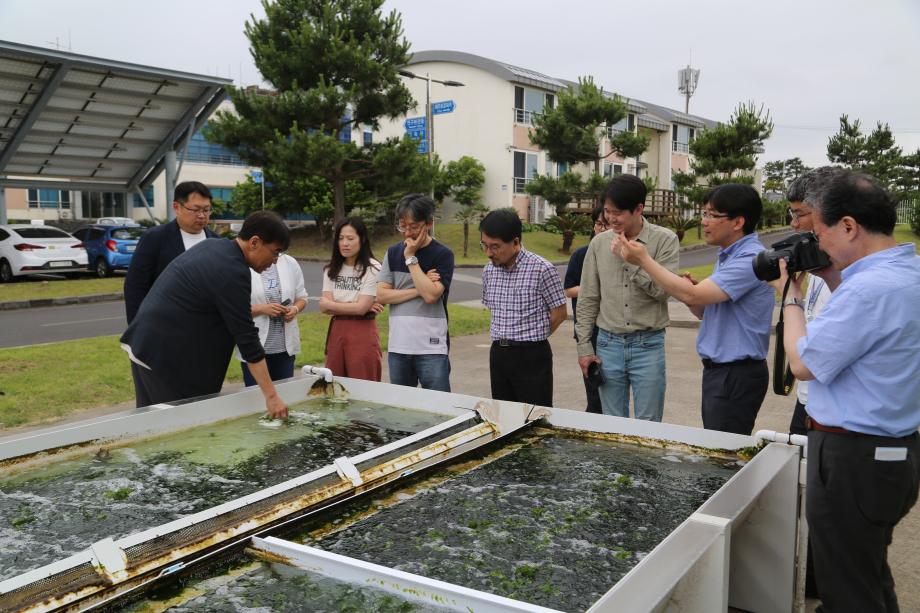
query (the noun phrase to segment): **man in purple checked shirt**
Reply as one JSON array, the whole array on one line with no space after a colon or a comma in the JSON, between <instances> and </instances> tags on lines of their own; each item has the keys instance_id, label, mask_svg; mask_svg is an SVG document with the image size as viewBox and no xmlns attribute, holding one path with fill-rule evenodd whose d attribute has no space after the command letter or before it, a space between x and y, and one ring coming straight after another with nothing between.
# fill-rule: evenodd
<instances>
[{"instance_id":1,"label":"man in purple checked shirt","mask_svg":"<svg viewBox=\"0 0 920 613\"><path fill-rule=\"evenodd\" d=\"M490 334L492 341L490 352L490 374L492 398L500 400L508 400L552 407L553 376L552 353L548 338L566 318L566 299L558 272L547 260L524 249L522 243L522 222L512 210L499 210L490 212L480 223L481 240L480 245L491 261L483 270L483 303L491 312Z\"/></svg>"}]
</instances>

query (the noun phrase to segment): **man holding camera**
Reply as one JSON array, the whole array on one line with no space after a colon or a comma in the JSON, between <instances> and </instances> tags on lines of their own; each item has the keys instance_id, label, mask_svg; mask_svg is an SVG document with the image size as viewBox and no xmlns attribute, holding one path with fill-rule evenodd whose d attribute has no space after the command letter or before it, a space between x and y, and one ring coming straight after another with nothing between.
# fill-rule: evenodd
<instances>
[{"instance_id":1,"label":"man holding camera","mask_svg":"<svg viewBox=\"0 0 920 613\"><path fill-rule=\"evenodd\" d=\"M659 287L688 306L702 322L697 339L697 349L704 366L702 381L702 417L704 428L750 435L769 383L769 375L766 362L774 302L773 290L754 276L752 260L763 249L754 230L762 212L761 196L749 185L729 183L711 190L704 199L702 223L707 244L720 246L713 274L699 283L688 276L679 276L657 262L640 242L618 235L612 247L623 259L642 268Z\"/></svg>"},{"instance_id":2,"label":"man holding camera","mask_svg":"<svg viewBox=\"0 0 920 613\"><path fill-rule=\"evenodd\" d=\"M808 172L797 178L790 184L787 194L792 228L799 232L812 232L814 219L813 208L807 200L808 191L816 192L820 186L842 170L838 168L825 166ZM806 323L811 322L820 312L830 297L832 289L823 278L807 273L807 288L804 298L804 310ZM796 387L797 400L789 428L791 434L807 435L807 430L805 425L808 382L799 380ZM839 282L839 278L830 280L834 287Z\"/></svg>"},{"instance_id":3,"label":"man holding camera","mask_svg":"<svg viewBox=\"0 0 920 613\"><path fill-rule=\"evenodd\" d=\"M842 279L822 312L806 326L802 297L803 275L797 275L784 305L785 325L783 342L792 371L799 380L810 381L808 396L808 452L806 510L818 589L826 611L898 611L898 605L886 552L896 525L917 501L920 474L920 310L920 259L913 244L898 245L892 236L897 214L888 194L872 177L845 171L806 196L813 208L815 234ZM779 262L781 276L770 284L780 290L788 279L785 262Z\"/></svg>"}]
</instances>

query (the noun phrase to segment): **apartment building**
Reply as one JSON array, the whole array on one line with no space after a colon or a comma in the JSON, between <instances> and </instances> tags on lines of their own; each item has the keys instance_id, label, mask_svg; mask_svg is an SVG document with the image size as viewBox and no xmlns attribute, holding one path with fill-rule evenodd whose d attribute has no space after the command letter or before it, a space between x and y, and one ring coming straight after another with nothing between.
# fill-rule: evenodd
<instances>
[{"instance_id":1,"label":"apartment building","mask_svg":"<svg viewBox=\"0 0 920 613\"><path fill-rule=\"evenodd\" d=\"M568 169L550 160L544 151L530 143L529 134L534 117L555 104L557 93L574 82L495 60L463 52L434 50L415 53L406 68L417 78L405 76L405 83L419 104L415 112L381 126L379 133L384 137L399 136L405 133L421 138L420 150L425 151L428 126L424 125L427 79L460 82L463 87L446 87L433 81L430 85L430 99L435 107L433 122L433 151L445 162L469 155L478 159L487 169L482 201L491 208L514 207L524 219L541 223L551 212L541 198L530 198L523 188L537 173L557 176ZM675 198L671 176L674 170L689 170L689 145L697 131L713 126L717 122L621 95L628 105L628 116L616 125L607 127L607 134L601 144L603 154L611 152L609 138L623 130L638 131L650 135L650 146L640 157L623 159L613 154L602 161L602 171L605 176L627 173L656 177L658 188L652 197L657 201L665 202ZM575 172L588 174L589 168L573 168ZM445 218L451 216L452 208L448 202ZM606 91L616 91L597 79Z\"/></svg>"}]
</instances>

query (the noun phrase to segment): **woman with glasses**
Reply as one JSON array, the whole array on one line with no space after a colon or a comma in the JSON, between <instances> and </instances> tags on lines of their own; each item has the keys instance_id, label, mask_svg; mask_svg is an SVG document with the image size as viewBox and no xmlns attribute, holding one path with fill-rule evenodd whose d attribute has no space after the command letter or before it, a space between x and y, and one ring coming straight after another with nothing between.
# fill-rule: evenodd
<instances>
[{"instance_id":1,"label":"woman with glasses","mask_svg":"<svg viewBox=\"0 0 920 613\"><path fill-rule=\"evenodd\" d=\"M322 312L332 315L326 339L326 366L336 375L380 382L382 371L382 356L375 316L384 308L375 301L377 290L377 280L381 265L373 258L367 229L359 217L349 217L335 225L331 259L325 270L320 308Z\"/></svg>"},{"instance_id":2,"label":"woman with glasses","mask_svg":"<svg viewBox=\"0 0 920 613\"><path fill-rule=\"evenodd\" d=\"M259 333L259 337L265 351L266 364L273 381L293 377L295 358L301 347L300 334L297 317L305 308L308 295L306 291L302 271L297 261L292 257L277 251L263 254L267 258L275 259L273 263L260 273L251 270L251 314ZM245 386L253 386L257 384L238 352ZM263 249L272 249L267 245L263 245Z\"/></svg>"}]
</instances>

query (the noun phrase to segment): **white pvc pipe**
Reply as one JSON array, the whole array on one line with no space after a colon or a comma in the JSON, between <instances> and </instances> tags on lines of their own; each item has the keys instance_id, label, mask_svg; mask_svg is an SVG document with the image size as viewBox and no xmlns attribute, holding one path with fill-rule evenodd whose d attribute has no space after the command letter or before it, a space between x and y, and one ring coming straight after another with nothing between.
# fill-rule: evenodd
<instances>
[{"instance_id":1,"label":"white pvc pipe","mask_svg":"<svg viewBox=\"0 0 920 613\"><path fill-rule=\"evenodd\" d=\"M807 447L807 438L806 436L787 433L782 433L770 430L759 430L754 435L755 440L765 440L769 442L774 442L801 446L802 447Z\"/></svg>"},{"instance_id":2,"label":"white pvc pipe","mask_svg":"<svg viewBox=\"0 0 920 613\"><path fill-rule=\"evenodd\" d=\"M327 383L331 383L333 380L333 373L329 368L306 365L301 368L303 374L321 376Z\"/></svg>"}]
</instances>

